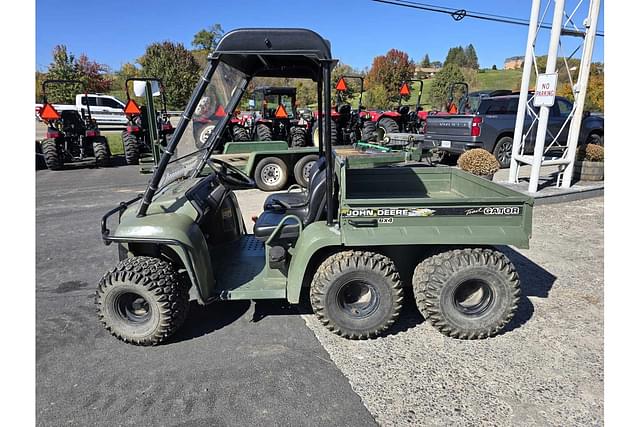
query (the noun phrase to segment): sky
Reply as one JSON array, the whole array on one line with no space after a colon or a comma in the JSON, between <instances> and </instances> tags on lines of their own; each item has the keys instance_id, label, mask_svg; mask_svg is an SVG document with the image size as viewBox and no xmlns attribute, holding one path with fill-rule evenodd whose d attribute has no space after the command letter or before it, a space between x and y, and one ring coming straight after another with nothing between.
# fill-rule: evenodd
<instances>
[{"instance_id":1,"label":"sky","mask_svg":"<svg viewBox=\"0 0 640 427\"><path fill-rule=\"evenodd\" d=\"M331 42L333 56L360 70L370 66L374 56L385 54L389 49L394 48L407 52L412 59L419 61L427 53L432 61L444 61L449 47L473 43L482 68L488 68L495 64L500 69L507 57L524 55L528 27L479 20L467 17L457 23L448 15L377 3L370 0L307 0L291 1L259 0L221 0L138 1L36 0L36 67L44 72L51 61L51 53L55 45L63 44L76 56L85 53L90 58L117 71L124 63L133 62L143 54L146 46L152 42L168 40L182 43L189 49L194 33L215 23L220 23L225 31L245 27L295 27L313 29ZM424 3L518 18L529 19L531 3L525 0L414 0ZM593 61L604 62L604 43L602 37L596 37ZM538 40L537 55L547 54L549 30L543 30L542 36ZM569 55L577 43L563 36L562 54ZM603 31L604 0L601 4L598 30ZM545 21L551 22L553 1ZM578 0L566 0L567 5L576 5ZM543 9L548 0L542 0ZM580 20L587 16L585 11L581 16ZM585 0L584 10L590 1Z\"/></svg>"}]
</instances>

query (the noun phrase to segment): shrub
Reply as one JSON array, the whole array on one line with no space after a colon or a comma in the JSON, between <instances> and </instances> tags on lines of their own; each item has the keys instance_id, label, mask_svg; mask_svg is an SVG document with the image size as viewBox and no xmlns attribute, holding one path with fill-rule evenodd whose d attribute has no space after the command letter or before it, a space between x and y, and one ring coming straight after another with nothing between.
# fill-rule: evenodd
<instances>
[{"instance_id":1,"label":"shrub","mask_svg":"<svg viewBox=\"0 0 640 427\"><path fill-rule=\"evenodd\" d=\"M483 149L477 148L464 152L459 158L457 162L458 166L463 170L471 173L475 175L492 175L500 169L500 165L494 155Z\"/></svg>"},{"instance_id":2,"label":"shrub","mask_svg":"<svg viewBox=\"0 0 640 427\"><path fill-rule=\"evenodd\" d=\"M578 147L576 155L577 160L585 160L589 161L600 162L604 161L604 149L602 146L595 144L587 144L586 146L582 145Z\"/></svg>"}]
</instances>

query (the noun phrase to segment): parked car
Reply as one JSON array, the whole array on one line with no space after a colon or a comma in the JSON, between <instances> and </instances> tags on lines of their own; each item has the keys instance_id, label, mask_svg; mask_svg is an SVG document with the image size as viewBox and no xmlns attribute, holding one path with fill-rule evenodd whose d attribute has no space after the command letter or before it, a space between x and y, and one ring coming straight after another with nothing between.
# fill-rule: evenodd
<instances>
[{"instance_id":1,"label":"parked car","mask_svg":"<svg viewBox=\"0 0 640 427\"><path fill-rule=\"evenodd\" d=\"M477 108L468 114L438 115L428 115L425 133L425 140L432 142L444 152L458 154L473 148L482 148L493 153L499 161L502 167L508 167L510 163L518 103L518 93L504 96L478 96ZM579 138L579 142L604 144L604 118L585 112ZM548 126L550 132L547 136L546 144L550 144L553 138L560 130L565 120L572 110L573 104L564 97L556 97L555 103L550 112ZM535 144L536 130L535 126L525 140L525 153L532 153ZM569 127L568 123L562 131L558 141L566 145ZM525 119L525 131L529 128L533 117L528 113Z\"/></svg>"},{"instance_id":2,"label":"parked car","mask_svg":"<svg viewBox=\"0 0 640 427\"><path fill-rule=\"evenodd\" d=\"M125 103L115 97L98 93L96 94L88 94L87 96L92 116L100 125L118 125L126 126L127 119L124 113ZM74 110L79 112L87 110L86 105L87 100L83 94L77 94L75 100L75 104L53 104L54 108L59 112L67 110ZM42 104L36 104L36 115L38 115Z\"/></svg>"}]
</instances>

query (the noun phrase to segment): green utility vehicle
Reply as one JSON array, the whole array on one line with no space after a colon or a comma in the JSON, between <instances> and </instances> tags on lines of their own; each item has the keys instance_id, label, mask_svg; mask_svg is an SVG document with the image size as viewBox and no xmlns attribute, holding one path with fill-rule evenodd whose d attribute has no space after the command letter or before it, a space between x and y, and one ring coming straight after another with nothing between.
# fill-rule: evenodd
<instances>
[{"instance_id":1,"label":"green utility vehicle","mask_svg":"<svg viewBox=\"0 0 640 427\"><path fill-rule=\"evenodd\" d=\"M144 345L160 344L177 331L186 318L190 300L203 304L223 300L285 299L296 304L307 294L318 319L329 329L345 338L364 339L383 334L398 318L405 298L405 286L411 286L420 312L442 333L456 338L473 339L495 335L511 320L519 304L519 277L514 266L505 255L490 245L512 245L526 249L531 235L533 199L457 169L401 163L390 165L385 157L395 153L369 152L347 147L334 150L331 143L331 69L338 62L331 58L330 43L312 31L300 29L244 29L228 32L208 58L208 64L144 194L111 210L101 219L102 237L106 244L117 243L121 261L100 279L95 299L100 320L113 335L129 343ZM308 190L270 194L250 234L246 229L234 191L256 186L242 170L211 154L219 147L224 130L250 81L255 76L314 79L321 113L319 157L311 169ZM190 128L192 115L202 96L220 101L226 113L202 149L198 149ZM119 224L111 231L108 221L117 214Z\"/></svg>"}]
</instances>

